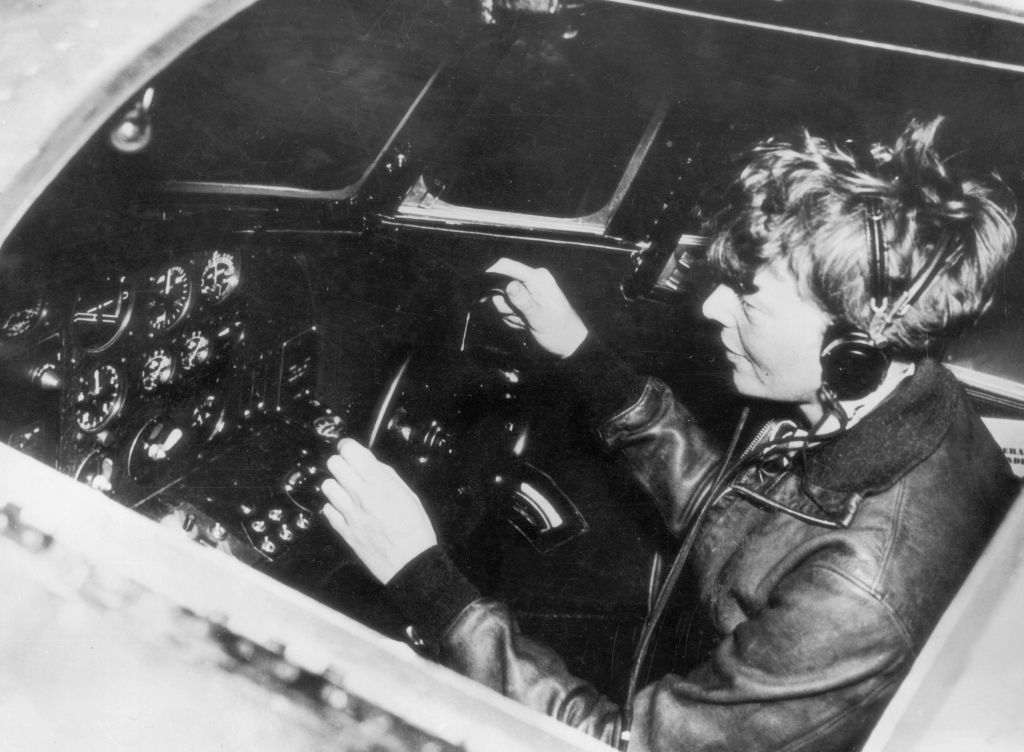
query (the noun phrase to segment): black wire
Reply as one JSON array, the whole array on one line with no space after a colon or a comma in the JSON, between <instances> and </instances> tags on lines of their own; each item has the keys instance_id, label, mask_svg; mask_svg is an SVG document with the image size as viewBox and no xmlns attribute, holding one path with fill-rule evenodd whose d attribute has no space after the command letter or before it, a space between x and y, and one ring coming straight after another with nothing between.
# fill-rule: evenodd
<instances>
[{"instance_id":1,"label":"black wire","mask_svg":"<svg viewBox=\"0 0 1024 752\"><path fill-rule=\"evenodd\" d=\"M662 583L656 603L645 620L640 639L635 653L622 715L622 724L617 748L625 751L629 744L632 721L632 707L638 687L639 678L658 624L662 617L696 540L705 516L717 499L725 482L742 462L730 464L750 411L748 407L744 407L722 463L714 480L704 491L697 505L697 511L692 524L677 553L672 566Z\"/></svg>"},{"instance_id":2,"label":"black wire","mask_svg":"<svg viewBox=\"0 0 1024 752\"><path fill-rule=\"evenodd\" d=\"M694 520L659 591L658 597L644 624L634 658L622 714L622 723L617 749L625 751L629 745L633 715L632 711L641 673L657 626L662 617L698 536L706 514L725 491L726 487L748 461L762 461L775 450L790 450L795 437L789 436L769 442L752 457L745 454L732 461L741 434L749 415L749 408L745 407L742 413L714 482L703 491ZM844 432L848 416L829 392L823 400L826 407L823 415L812 427L808 435L800 439L801 462L806 463L806 450L828 441ZM750 500L785 511L807 522L829 527L843 527L840 523L805 515L780 506L769 498L745 488L728 486L742 492ZM831 415L837 416L841 427L836 431L822 435L818 433Z\"/></svg>"}]
</instances>

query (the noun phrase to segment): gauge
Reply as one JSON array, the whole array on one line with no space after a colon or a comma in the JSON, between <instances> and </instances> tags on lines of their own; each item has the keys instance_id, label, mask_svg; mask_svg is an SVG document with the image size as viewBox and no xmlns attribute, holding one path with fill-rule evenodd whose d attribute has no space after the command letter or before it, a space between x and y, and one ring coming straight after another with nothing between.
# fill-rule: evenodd
<instances>
[{"instance_id":1,"label":"gauge","mask_svg":"<svg viewBox=\"0 0 1024 752\"><path fill-rule=\"evenodd\" d=\"M176 361L174 356L167 348L158 348L148 353L145 357L140 375L141 386L144 391L151 392L170 383L175 375L176 367Z\"/></svg>"},{"instance_id":2,"label":"gauge","mask_svg":"<svg viewBox=\"0 0 1024 752\"><path fill-rule=\"evenodd\" d=\"M133 302L133 293L125 278L121 276L118 280L109 279L95 287L83 291L75 302L71 319L71 328L74 338L85 350L95 353L103 351L115 343L127 327L131 317Z\"/></svg>"},{"instance_id":3,"label":"gauge","mask_svg":"<svg viewBox=\"0 0 1024 752\"><path fill-rule=\"evenodd\" d=\"M186 270L181 266L174 265L169 267L157 276L150 278L148 291L150 295L146 301L147 319L151 329L158 332L170 330L180 323L188 314L193 298L193 283Z\"/></svg>"},{"instance_id":4,"label":"gauge","mask_svg":"<svg viewBox=\"0 0 1024 752\"><path fill-rule=\"evenodd\" d=\"M9 436L6 442L11 448L34 457L43 458L45 435L43 423L36 423L20 429Z\"/></svg>"},{"instance_id":5,"label":"gauge","mask_svg":"<svg viewBox=\"0 0 1024 752\"><path fill-rule=\"evenodd\" d=\"M240 272L240 264L235 254L219 251L214 251L203 268L200 291L202 295L209 303L216 304L223 302L237 289L241 281Z\"/></svg>"},{"instance_id":6,"label":"gauge","mask_svg":"<svg viewBox=\"0 0 1024 752\"><path fill-rule=\"evenodd\" d=\"M38 326L43 320L46 314L46 308L43 299L37 299L27 305L14 307L6 312L0 324L0 340L12 340L20 338L26 335Z\"/></svg>"},{"instance_id":7,"label":"gauge","mask_svg":"<svg viewBox=\"0 0 1024 752\"><path fill-rule=\"evenodd\" d=\"M75 473L75 479L86 484L95 489L108 494L113 490L116 467L113 457L106 450L95 450L82 460Z\"/></svg>"},{"instance_id":8,"label":"gauge","mask_svg":"<svg viewBox=\"0 0 1024 752\"><path fill-rule=\"evenodd\" d=\"M213 352L213 347L210 339L203 331L195 330L186 335L183 339L181 355L181 366L185 371L193 372L210 362Z\"/></svg>"},{"instance_id":9,"label":"gauge","mask_svg":"<svg viewBox=\"0 0 1024 752\"><path fill-rule=\"evenodd\" d=\"M190 438L187 432L170 418L153 418L144 425L136 435L129 449L127 461L127 473L136 483L145 484L155 479L161 472L161 466L166 466L186 456Z\"/></svg>"},{"instance_id":10,"label":"gauge","mask_svg":"<svg viewBox=\"0 0 1024 752\"><path fill-rule=\"evenodd\" d=\"M119 368L112 364L106 363L97 366L87 373L80 376L77 382L73 408L75 420L79 428L86 433L95 433L103 428L116 418L124 403L126 392L126 384Z\"/></svg>"},{"instance_id":11,"label":"gauge","mask_svg":"<svg viewBox=\"0 0 1024 752\"><path fill-rule=\"evenodd\" d=\"M200 441L209 441L224 432L227 427L226 412L223 399L220 395L212 393L206 395L194 404L189 414L189 425L192 431Z\"/></svg>"}]
</instances>

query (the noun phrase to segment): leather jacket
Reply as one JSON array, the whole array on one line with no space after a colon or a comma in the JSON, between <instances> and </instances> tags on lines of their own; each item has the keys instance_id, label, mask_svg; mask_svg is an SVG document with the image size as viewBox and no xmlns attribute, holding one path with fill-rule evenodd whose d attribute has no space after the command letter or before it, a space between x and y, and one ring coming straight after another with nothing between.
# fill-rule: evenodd
<instances>
[{"instance_id":1,"label":"leather jacket","mask_svg":"<svg viewBox=\"0 0 1024 752\"><path fill-rule=\"evenodd\" d=\"M1004 456L972 409L956 380L937 363L924 361L913 376L847 432L814 449L788 469L773 472L751 462L730 480L703 522L691 559L701 598L721 639L708 660L684 675L669 674L640 690L633 705L630 750L850 750L865 738L1008 507L1017 487ZM481 597L437 548L412 561L387 587L398 605L428 638L436 639L442 663L512 698L612 744L617 744L623 721L619 707L569 672L554 651L522 635L506 605ZM634 383L628 406L597 422L597 434L608 450L620 456L656 504L672 532L682 536L694 519L694 501L724 461L699 426L659 380L645 379ZM580 389L606 393L597 413L608 405L607 389L592 369L603 354L582 357Z\"/></svg>"}]
</instances>

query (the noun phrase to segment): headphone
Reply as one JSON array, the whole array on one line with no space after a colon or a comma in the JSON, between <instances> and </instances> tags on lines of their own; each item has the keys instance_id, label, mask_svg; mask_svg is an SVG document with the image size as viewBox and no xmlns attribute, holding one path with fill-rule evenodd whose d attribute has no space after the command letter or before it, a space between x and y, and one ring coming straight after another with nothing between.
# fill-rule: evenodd
<instances>
[{"instance_id":1,"label":"headphone","mask_svg":"<svg viewBox=\"0 0 1024 752\"><path fill-rule=\"evenodd\" d=\"M944 231L937 242L931 258L912 280L907 288L893 304L889 304L892 283L888 268L888 251L882 223L884 217L882 200L876 196L866 199L865 233L870 251L870 278L872 318L870 332L848 322L839 322L831 325L826 331L820 356L823 393L832 400L850 400L862 398L878 388L886 376L890 357L878 343L879 336L895 321L908 311L940 273L949 269L960 257L953 232Z\"/></svg>"},{"instance_id":2,"label":"headphone","mask_svg":"<svg viewBox=\"0 0 1024 752\"><path fill-rule=\"evenodd\" d=\"M840 400L859 399L877 389L885 378L889 364L889 357L876 343L875 338L865 330L849 322L839 322L831 325L826 331L820 356L822 371L822 384L826 394ZM891 283L888 268L888 250L882 225L883 209L881 199L872 197L867 200L865 215L865 233L870 251L869 274L872 309L877 316L883 314L888 304Z\"/></svg>"}]
</instances>

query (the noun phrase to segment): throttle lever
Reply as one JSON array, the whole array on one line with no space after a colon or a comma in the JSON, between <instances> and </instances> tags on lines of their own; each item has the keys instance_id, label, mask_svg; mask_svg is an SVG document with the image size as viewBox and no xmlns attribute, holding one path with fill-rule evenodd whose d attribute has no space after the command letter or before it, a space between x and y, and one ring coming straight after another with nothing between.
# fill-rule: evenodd
<instances>
[{"instance_id":1,"label":"throttle lever","mask_svg":"<svg viewBox=\"0 0 1024 752\"><path fill-rule=\"evenodd\" d=\"M506 288L513 278L496 272L485 271L468 276L460 283L464 292L464 296L470 304L484 302L494 296L501 296L507 298Z\"/></svg>"},{"instance_id":2,"label":"throttle lever","mask_svg":"<svg viewBox=\"0 0 1024 752\"><path fill-rule=\"evenodd\" d=\"M506 290L509 283L513 281L513 277L493 272L484 272L465 279L462 283L463 297L466 307L466 313L459 344L459 352L495 357L502 361L534 357L541 352L526 329L512 326L504 319L505 315L494 305L493 298L499 296L505 299L507 305L514 310L508 298Z\"/></svg>"}]
</instances>

